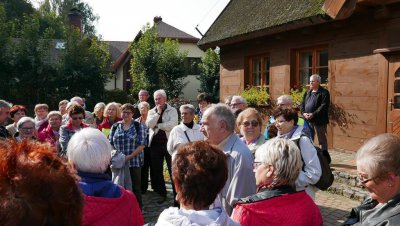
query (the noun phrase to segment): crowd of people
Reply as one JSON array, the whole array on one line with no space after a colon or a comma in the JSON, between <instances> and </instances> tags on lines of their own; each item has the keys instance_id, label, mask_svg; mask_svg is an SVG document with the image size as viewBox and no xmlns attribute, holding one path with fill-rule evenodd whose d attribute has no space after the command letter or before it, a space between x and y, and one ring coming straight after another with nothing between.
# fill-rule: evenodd
<instances>
[{"instance_id":1,"label":"crowd of people","mask_svg":"<svg viewBox=\"0 0 400 226\"><path fill-rule=\"evenodd\" d=\"M163 211L156 222L147 223L159 225L323 225L321 214L314 201L318 188L314 186L321 177L321 166L313 140L316 134L320 148L330 158L327 150L326 129L329 106L329 92L320 86L320 77L313 74L310 78L310 90L304 96L300 112L293 108L290 96L284 95L277 98L276 107L267 122L263 133L263 118L255 108L249 108L244 98L240 96L228 96L223 103L213 104L209 95L205 93L198 94L198 107L186 103L177 110L169 104L166 90L158 90L153 93L155 107L149 105L150 92L143 90L139 91L137 103L97 103L92 112L86 110L85 100L80 97L60 101L58 111L50 111L47 104L37 104L34 109L35 118L28 117L28 109L21 105L13 105L0 99L0 208L0 225L144 225L142 213L143 205L142 194L147 193L149 183L157 195L159 204L167 201L167 191L164 176L164 161L171 180L174 205ZM359 182L370 191L371 197L352 211L345 225L354 225L372 221L377 226L382 222L390 222L395 226L400 220L400 211L396 207L400 201L400 161L396 152L400 147L400 138L387 134L383 134L367 142L357 153L357 168L360 175Z\"/></svg>"}]
</instances>

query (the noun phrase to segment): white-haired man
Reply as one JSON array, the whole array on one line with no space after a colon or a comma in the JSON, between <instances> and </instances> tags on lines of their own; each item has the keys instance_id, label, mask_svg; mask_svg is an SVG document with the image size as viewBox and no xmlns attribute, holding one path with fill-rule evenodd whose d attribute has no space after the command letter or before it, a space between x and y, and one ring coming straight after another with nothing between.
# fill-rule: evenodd
<instances>
[{"instance_id":1,"label":"white-haired man","mask_svg":"<svg viewBox=\"0 0 400 226\"><path fill-rule=\"evenodd\" d=\"M248 148L234 132L235 124L235 117L229 108L224 104L217 104L207 109L204 114L201 129L205 136L207 141L218 146L223 150L227 157L228 169L228 178L224 187L213 204L215 206L222 206L230 216L235 203L241 198L246 197L255 193L256 189L255 179L253 171L253 158L251 153Z\"/></svg>"},{"instance_id":2,"label":"white-haired man","mask_svg":"<svg viewBox=\"0 0 400 226\"><path fill-rule=\"evenodd\" d=\"M9 118L10 112L11 104L4 100L0 100L0 138L9 138L10 136L4 124L6 123Z\"/></svg>"},{"instance_id":3,"label":"white-haired man","mask_svg":"<svg viewBox=\"0 0 400 226\"><path fill-rule=\"evenodd\" d=\"M330 94L328 90L320 86L321 81L321 77L317 74L310 75L310 89L304 94L303 99L301 105L301 111L304 117L310 124L312 135L312 139L314 139L314 136L317 135L318 142L320 147L328 157L330 163L331 159L328 152L327 133L327 125L329 121Z\"/></svg>"},{"instance_id":4,"label":"white-haired man","mask_svg":"<svg viewBox=\"0 0 400 226\"><path fill-rule=\"evenodd\" d=\"M277 98L276 106L279 108L285 109L292 108L292 102L293 102L290 96L288 95L282 95ZM303 126L303 130L302 132L311 138L311 133L308 122L306 121L301 117L299 117L298 120L297 125L299 126ZM269 132L269 129L274 122L275 124L275 118L271 115L264 131L264 135L266 139L270 139L271 138L268 132Z\"/></svg>"},{"instance_id":5,"label":"white-haired man","mask_svg":"<svg viewBox=\"0 0 400 226\"><path fill-rule=\"evenodd\" d=\"M158 193L162 196L158 203L163 203L166 199L167 194L163 172L163 163L165 158L170 176L172 179L171 168L171 156L167 150L167 143L170 132L178 123L178 115L176 109L167 104L167 96L165 91L161 89L154 92L154 101L156 106L149 111L147 121L146 119L146 124L149 129L149 142L151 161L151 167L153 170L153 174L151 179L155 187L152 188ZM173 190L175 198L176 193L173 183L172 185Z\"/></svg>"},{"instance_id":6,"label":"white-haired man","mask_svg":"<svg viewBox=\"0 0 400 226\"><path fill-rule=\"evenodd\" d=\"M237 117L239 113L247 108L247 101L241 96L233 96L231 100L230 105L231 110L235 116L236 117Z\"/></svg>"}]
</instances>

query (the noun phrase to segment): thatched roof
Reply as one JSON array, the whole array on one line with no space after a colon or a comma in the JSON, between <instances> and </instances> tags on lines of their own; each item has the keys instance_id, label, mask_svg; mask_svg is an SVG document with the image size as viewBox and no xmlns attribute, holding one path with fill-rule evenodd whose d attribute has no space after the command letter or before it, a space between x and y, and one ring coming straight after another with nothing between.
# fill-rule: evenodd
<instances>
[{"instance_id":1,"label":"thatched roof","mask_svg":"<svg viewBox=\"0 0 400 226\"><path fill-rule=\"evenodd\" d=\"M312 25L324 22L330 19L322 9L325 0L232 0L230 2L211 26L204 36L197 44L202 48L212 47L224 43L232 43L240 37L241 40L251 38L268 34L281 32L285 30Z\"/></svg>"}]
</instances>

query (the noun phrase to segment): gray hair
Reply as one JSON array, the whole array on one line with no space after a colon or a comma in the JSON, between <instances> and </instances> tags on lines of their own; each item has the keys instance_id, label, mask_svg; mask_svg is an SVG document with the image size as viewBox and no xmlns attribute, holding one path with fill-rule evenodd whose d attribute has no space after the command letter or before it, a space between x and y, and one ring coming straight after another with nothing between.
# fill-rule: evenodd
<instances>
[{"instance_id":1,"label":"gray hair","mask_svg":"<svg viewBox=\"0 0 400 226\"><path fill-rule=\"evenodd\" d=\"M257 149L255 155L255 161L262 162L265 166L270 164L274 166L275 170L273 178L272 186L276 186L287 185L294 186L295 182L299 175L303 165L300 151L297 145L292 141L287 139L279 138L275 138L268 141Z\"/></svg>"},{"instance_id":2,"label":"gray hair","mask_svg":"<svg viewBox=\"0 0 400 226\"><path fill-rule=\"evenodd\" d=\"M227 126L227 130L230 132L233 132L235 128L235 117L231 110L229 109L227 105L221 103L210 106L206 111L205 110L203 117L206 117L210 115L214 115L219 121L223 121L225 122Z\"/></svg>"},{"instance_id":3,"label":"gray hair","mask_svg":"<svg viewBox=\"0 0 400 226\"><path fill-rule=\"evenodd\" d=\"M400 155L397 153L400 149L400 138L395 135L391 134L381 134L374 137L367 141L357 152L356 156L356 160L357 166L361 166L366 172L370 178L376 177L380 175L384 175L385 173L392 172L396 173L396 175L400 175Z\"/></svg>"},{"instance_id":4,"label":"gray hair","mask_svg":"<svg viewBox=\"0 0 400 226\"><path fill-rule=\"evenodd\" d=\"M319 82L321 82L321 76L320 78L319 74L314 74L310 76L310 81L312 77L313 79L313 77Z\"/></svg>"},{"instance_id":5,"label":"gray hair","mask_svg":"<svg viewBox=\"0 0 400 226\"><path fill-rule=\"evenodd\" d=\"M138 94L138 95L142 92L146 94L148 97L149 93L147 90L141 89Z\"/></svg>"},{"instance_id":6,"label":"gray hair","mask_svg":"<svg viewBox=\"0 0 400 226\"><path fill-rule=\"evenodd\" d=\"M183 110L189 109L191 113L191 114L195 114L195 107L193 105L189 104L183 104L185 105L181 105L179 109L181 113Z\"/></svg>"},{"instance_id":7,"label":"gray hair","mask_svg":"<svg viewBox=\"0 0 400 226\"><path fill-rule=\"evenodd\" d=\"M100 102L96 104L94 108L94 114L98 115L98 113L102 108L104 112L104 110L106 105L104 104L106 103Z\"/></svg>"},{"instance_id":8,"label":"gray hair","mask_svg":"<svg viewBox=\"0 0 400 226\"><path fill-rule=\"evenodd\" d=\"M35 126L35 122L33 118L25 116L26 117L22 117L17 123L17 129L20 129L23 125L24 124L27 122L29 122L33 123L34 127Z\"/></svg>"},{"instance_id":9,"label":"gray hair","mask_svg":"<svg viewBox=\"0 0 400 226\"><path fill-rule=\"evenodd\" d=\"M60 112L58 111L52 111L48 113L47 117L48 121L52 116L58 116L61 120L62 118L62 116Z\"/></svg>"},{"instance_id":10,"label":"gray hair","mask_svg":"<svg viewBox=\"0 0 400 226\"><path fill-rule=\"evenodd\" d=\"M72 97L70 100L70 102L77 102L80 103L77 101L81 100L80 101L84 102L82 98L78 96L74 96L76 97Z\"/></svg>"},{"instance_id":11,"label":"gray hair","mask_svg":"<svg viewBox=\"0 0 400 226\"><path fill-rule=\"evenodd\" d=\"M8 102L4 100L0 100L0 108L11 108L12 105Z\"/></svg>"},{"instance_id":12,"label":"gray hair","mask_svg":"<svg viewBox=\"0 0 400 226\"><path fill-rule=\"evenodd\" d=\"M112 148L109 141L106 137L100 130L92 128L85 128L78 132L73 135L68 144L67 150L67 154L68 160L74 164L77 169L83 172L94 173L104 173L107 169L110 163L111 157L111 152Z\"/></svg>"},{"instance_id":13,"label":"gray hair","mask_svg":"<svg viewBox=\"0 0 400 226\"><path fill-rule=\"evenodd\" d=\"M281 95L283 96L279 96L277 99L277 102L281 102L283 103L292 105L292 101L293 102L291 97L288 95Z\"/></svg>"},{"instance_id":14,"label":"gray hair","mask_svg":"<svg viewBox=\"0 0 400 226\"><path fill-rule=\"evenodd\" d=\"M239 102L242 103L246 106L247 106L247 101L241 96L232 96L231 102L232 104L232 101L237 100L241 101Z\"/></svg>"},{"instance_id":15,"label":"gray hair","mask_svg":"<svg viewBox=\"0 0 400 226\"><path fill-rule=\"evenodd\" d=\"M146 108L150 109L150 106L148 102L144 101L142 103L141 101L138 105L138 107L139 109L143 107L148 107Z\"/></svg>"},{"instance_id":16,"label":"gray hair","mask_svg":"<svg viewBox=\"0 0 400 226\"><path fill-rule=\"evenodd\" d=\"M155 96L159 94L166 98L167 100L167 95L165 91L166 90L160 89L156 91L155 91L153 96L155 97Z\"/></svg>"}]
</instances>

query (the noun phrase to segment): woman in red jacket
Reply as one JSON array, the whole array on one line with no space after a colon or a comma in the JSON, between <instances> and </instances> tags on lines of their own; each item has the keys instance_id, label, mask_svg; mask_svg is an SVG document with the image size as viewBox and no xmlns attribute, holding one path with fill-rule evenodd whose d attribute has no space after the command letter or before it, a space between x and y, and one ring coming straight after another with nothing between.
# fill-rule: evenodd
<instances>
[{"instance_id":1,"label":"woman in red jacket","mask_svg":"<svg viewBox=\"0 0 400 226\"><path fill-rule=\"evenodd\" d=\"M256 159L254 163L254 169L256 180L258 190L256 194L240 200L236 206L233 215L233 219L240 222L243 226L250 225L278 225L319 226L323 224L321 215L319 209L309 196L304 191L296 192L295 187L295 181L299 174L303 164L302 163L300 152L296 144L292 141L279 138L275 138L270 140L259 148L256 152Z\"/></svg>"}]
</instances>

